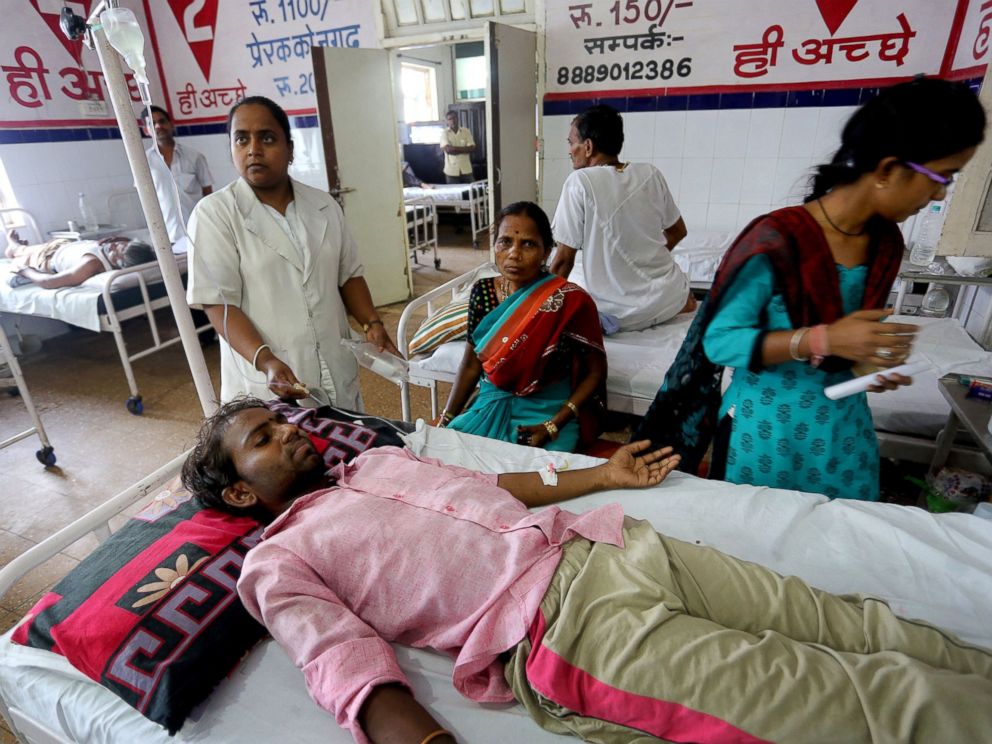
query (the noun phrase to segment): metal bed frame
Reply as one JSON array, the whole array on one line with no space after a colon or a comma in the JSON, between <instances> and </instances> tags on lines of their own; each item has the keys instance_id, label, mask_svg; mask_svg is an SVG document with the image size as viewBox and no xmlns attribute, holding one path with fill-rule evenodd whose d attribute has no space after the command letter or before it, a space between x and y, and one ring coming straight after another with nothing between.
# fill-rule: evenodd
<instances>
[{"instance_id":1,"label":"metal bed frame","mask_svg":"<svg viewBox=\"0 0 992 744\"><path fill-rule=\"evenodd\" d=\"M414 264L419 264L418 257L418 251L425 253L429 250L433 252L433 263L436 270L441 269L441 261L438 255L438 223L436 202L430 197L418 197L404 201L404 205L406 214L410 256Z\"/></svg>"},{"instance_id":2,"label":"metal bed frame","mask_svg":"<svg viewBox=\"0 0 992 744\"><path fill-rule=\"evenodd\" d=\"M8 337L1 323L0 326L0 362L6 361L12 374L12 378L0 377L0 388L7 388L9 392L20 396L33 422L33 426L0 442L0 450L35 434L39 437L42 447L36 453L36 457L40 463L47 467L55 466L57 459L27 386L24 376L17 359L11 348Z\"/></svg>"},{"instance_id":3,"label":"metal bed frame","mask_svg":"<svg viewBox=\"0 0 992 744\"><path fill-rule=\"evenodd\" d=\"M445 200L434 198L437 210L444 210L459 214L468 212L471 226L473 248L480 249L479 233L488 230L490 226L489 205L489 187L488 180L484 179L466 184L455 184L466 189L468 193L467 198ZM407 203L416 199L433 198L428 194L420 193L415 196L410 197Z\"/></svg>"},{"instance_id":4,"label":"metal bed frame","mask_svg":"<svg viewBox=\"0 0 992 744\"><path fill-rule=\"evenodd\" d=\"M189 451L186 451L146 477L18 556L0 570L0 597L4 596L20 578L58 553L91 533L102 543L112 534L110 520L130 507L147 499L180 472ZM13 733L22 741L43 744L70 744L65 738L6 702L0 697L0 713L10 726Z\"/></svg>"},{"instance_id":5,"label":"metal bed frame","mask_svg":"<svg viewBox=\"0 0 992 744\"><path fill-rule=\"evenodd\" d=\"M158 270L157 260L143 265L105 272L106 280L102 294L105 309L99 315L100 331L113 334L130 393L125 402L126 410L135 415L140 415L144 409L142 399L131 363L182 341L178 335L170 339L162 339L155 316L155 310L169 307L168 295L153 299L150 295L149 284L161 283L161 276L150 281L144 274L149 270ZM123 322L138 317L145 317L149 324L153 340L151 345L130 354L123 334ZM136 277L142 302L125 307L117 307L113 297L114 288L125 277ZM44 238L33 215L25 209L16 207L0 209L0 214L16 212L22 214L39 239ZM197 327L197 332L202 333L212 328L208 323ZM185 265L185 256L176 256L182 270ZM110 196L128 194L133 192L118 192Z\"/></svg>"}]
</instances>

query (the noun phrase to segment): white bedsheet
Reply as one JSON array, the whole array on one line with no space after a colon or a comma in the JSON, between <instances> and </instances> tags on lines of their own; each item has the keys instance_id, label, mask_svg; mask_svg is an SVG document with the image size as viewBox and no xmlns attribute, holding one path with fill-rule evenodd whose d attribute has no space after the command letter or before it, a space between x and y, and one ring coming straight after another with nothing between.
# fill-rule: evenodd
<instances>
[{"instance_id":1,"label":"white bedsheet","mask_svg":"<svg viewBox=\"0 0 992 744\"><path fill-rule=\"evenodd\" d=\"M685 337L694 315L690 313L677 316L664 324L641 331L619 333L605 339L608 364L607 392L609 409L642 415L654 398ZM950 409L937 387L939 371L927 371L916 376L913 385L881 394L869 394L868 399L876 430L930 438L934 438L944 425ZM908 316L893 316L894 321L921 325L940 324L940 333L923 333L919 338L917 347L939 356L942 350L960 355L963 350L981 351L978 345L956 321ZM412 360L410 365L412 376L421 369L454 377L464 350L464 341L443 344L430 357ZM985 352L983 361L956 365L954 372L975 375L992 375L992 353Z\"/></svg>"},{"instance_id":2,"label":"white bedsheet","mask_svg":"<svg viewBox=\"0 0 992 744\"><path fill-rule=\"evenodd\" d=\"M432 188L412 187L404 187L404 201L428 197L434 199L438 203L467 202L470 198L470 191L469 184L436 184Z\"/></svg>"},{"instance_id":3,"label":"white bedsheet","mask_svg":"<svg viewBox=\"0 0 992 744\"><path fill-rule=\"evenodd\" d=\"M822 496L703 480L674 472L663 485L642 491L608 492L573 500L565 508L581 512L612 501L620 501L629 515L649 519L662 533L706 545L804 579L821 588L837 592L863 592L885 597L900 614L935 623L974 643L992 648L992 521L964 514L932 515L914 508L839 500L830 502ZM77 741L94 742L324 742L343 744L351 739L307 697L301 675L272 641L260 643L173 739L101 687L77 674L60 656L14 645L0 638L0 696ZM540 731L519 706L479 706L460 697L450 683L451 660L431 652L400 649L397 654L420 699L462 742L560 744L568 740ZM548 452L423 426L409 439L414 452L490 472L537 469L553 458L560 466L579 467L599 462L589 457Z\"/></svg>"},{"instance_id":4,"label":"white bedsheet","mask_svg":"<svg viewBox=\"0 0 992 744\"><path fill-rule=\"evenodd\" d=\"M15 288L10 287L8 281L13 269L13 262L5 258L0 260L0 312L40 316L59 320L96 332L101 331L98 302L112 273L104 272L88 279L79 286L56 289L44 289L33 284L22 285ZM137 273L120 276L114 283L114 291L139 285ZM160 281L161 273L156 265L142 272L148 282ZM186 270L186 254L177 254L176 258L181 272Z\"/></svg>"}]
</instances>

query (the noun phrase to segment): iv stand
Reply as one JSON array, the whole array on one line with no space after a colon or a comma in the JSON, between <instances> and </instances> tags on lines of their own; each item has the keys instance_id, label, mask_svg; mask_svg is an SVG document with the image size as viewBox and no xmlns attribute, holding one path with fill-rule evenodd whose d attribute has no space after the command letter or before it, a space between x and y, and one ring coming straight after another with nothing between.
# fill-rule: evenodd
<instances>
[{"instance_id":1,"label":"iv stand","mask_svg":"<svg viewBox=\"0 0 992 744\"><path fill-rule=\"evenodd\" d=\"M116 7L117 3L112 1L98 4L88 21L92 40L97 52L137 190L173 312L201 406L206 417L218 408L217 400L187 302L178 265L174 256L138 129L119 56L110 44L97 16L103 7Z\"/></svg>"}]
</instances>

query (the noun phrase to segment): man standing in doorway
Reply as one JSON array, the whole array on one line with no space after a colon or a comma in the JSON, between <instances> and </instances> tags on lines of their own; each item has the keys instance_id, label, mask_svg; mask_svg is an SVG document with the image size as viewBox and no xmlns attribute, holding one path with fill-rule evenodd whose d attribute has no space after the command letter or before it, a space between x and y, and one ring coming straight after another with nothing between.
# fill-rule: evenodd
<instances>
[{"instance_id":1,"label":"man standing in doorway","mask_svg":"<svg viewBox=\"0 0 992 744\"><path fill-rule=\"evenodd\" d=\"M213 180L205 156L190 147L177 143L175 139L175 127L168 114L163 108L154 105L150 107L155 143L146 150L153 180L173 250L177 253L187 252L185 226L194 207L199 200L212 192ZM152 136L147 127L148 110L142 112L142 128L145 135Z\"/></svg>"},{"instance_id":2,"label":"man standing in doorway","mask_svg":"<svg viewBox=\"0 0 992 744\"><path fill-rule=\"evenodd\" d=\"M470 130L459 126L457 111L450 111L446 114L447 128L442 132L440 143L441 149L444 154L444 165L443 170L447 183L470 183L474 180L470 155L474 150L476 145Z\"/></svg>"}]
</instances>

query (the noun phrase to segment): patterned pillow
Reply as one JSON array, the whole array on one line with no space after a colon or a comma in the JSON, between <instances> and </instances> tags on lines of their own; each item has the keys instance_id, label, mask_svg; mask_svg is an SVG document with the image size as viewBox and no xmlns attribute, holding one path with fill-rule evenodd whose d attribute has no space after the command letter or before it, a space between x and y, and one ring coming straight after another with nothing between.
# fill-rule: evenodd
<instances>
[{"instance_id":1,"label":"patterned pillow","mask_svg":"<svg viewBox=\"0 0 992 744\"><path fill-rule=\"evenodd\" d=\"M236 584L246 551L259 540L262 528L255 520L200 507L175 478L138 514L75 568L33 607L12 637L15 642L62 654L72 665L173 734L178 730L189 713L237 663L247 650L265 634L264 628L250 617L237 597Z\"/></svg>"},{"instance_id":2,"label":"patterned pillow","mask_svg":"<svg viewBox=\"0 0 992 744\"><path fill-rule=\"evenodd\" d=\"M245 553L260 539L262 528L255 520L201 507L175 478L145 508L92 553L36 603L13 634L14 642L62 654L72 665L174 735L189 714L266 632L242 606L235 589ZM393 425L328 409L304 409L274 401L268 404L308 433L329 468L372 447L404 444Z\"/></svg>"},{"instance_id":3,"label":"patterned pillow","mask_svg":"<svg viewBox=\"0 0 992 744\"><path fill-rule=\"evenodd\" d=\"M466 338L468 321L468 300L453 302L438 311L424 321L412 338L409 347L408 356L412 357L419 354L425 354L450 341Z\"/></svg>"}]
</instances>

